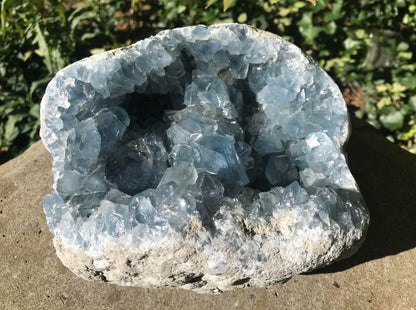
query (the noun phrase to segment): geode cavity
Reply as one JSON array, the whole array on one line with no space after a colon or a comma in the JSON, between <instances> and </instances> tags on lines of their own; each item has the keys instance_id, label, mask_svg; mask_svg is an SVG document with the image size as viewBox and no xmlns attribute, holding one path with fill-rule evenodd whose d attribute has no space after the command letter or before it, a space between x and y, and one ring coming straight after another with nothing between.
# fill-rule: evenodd
<instances>
[{"instance_id":1,"label":"geode cavity","mask_svg":"<svg viewBox=\"0 0 416 310\"><path fill-rule=\"evenodd\" d=\"M54 192L44 198L44 209L59 257L66 266L83 278L144 287L180 287L201 292L218 292L244 286L267 287L302 272L326 265L337 259L351 255L362 242L368 222L368 213L341 150L350 132L347 111L339 89L323 70L296 47L277 36L239 24L224 24L209 27L195 26L165 31L131 46L86 58L61 70L49 84L41 105L42 139L53 157Z\"/></svg>"}]
</instances>

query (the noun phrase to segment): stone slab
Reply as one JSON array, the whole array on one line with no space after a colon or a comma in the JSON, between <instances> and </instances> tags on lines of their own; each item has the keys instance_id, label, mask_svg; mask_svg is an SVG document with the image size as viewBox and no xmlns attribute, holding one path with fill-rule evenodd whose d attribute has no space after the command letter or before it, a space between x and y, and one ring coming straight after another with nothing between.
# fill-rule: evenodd
<instances>
[{"instance_id":1,"label":"stone slab","mask_svg":"<svg viewBox=\"0 0 416 310\"><path fill-rule=\"evenodd\" d=\"M168 289L160 290L118 286L105 283L89 282L78 278L62 265L55 252L42 208L42 197L52 190L51 158L39 141L21 156L0 166L0 309L183 309L390 309L416 309L416 157L392 144L366 123L353 119L353 130L348 148L350 167L359 185L371 213L371 221L366 242L355 256L309 274L296 276L284 284L267 290L250 288L237 290L217 295L203 295L187 291Z\"/></svg>"}]
</instances>

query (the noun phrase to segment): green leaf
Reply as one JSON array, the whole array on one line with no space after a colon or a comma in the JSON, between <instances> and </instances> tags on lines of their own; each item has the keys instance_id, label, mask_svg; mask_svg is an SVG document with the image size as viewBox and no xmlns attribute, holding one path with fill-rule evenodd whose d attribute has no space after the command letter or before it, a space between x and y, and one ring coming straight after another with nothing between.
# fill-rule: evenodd
<instances>
[{"instance_id":1,"label":"green leaf","mask_svg":"<svg viewBox=\"0 0 416 310\"><path fill-rule=\"evenodd\" d=\"M280 21L280 23L286 26L290 26L291 22L291 19L289 18L282 18L278 21Z\"/></svg>"},{"instance_id":2,"label":"green leaf","mask_svg":"<svg viewBox=\"0 0 416 310\"><path fill-rule=\"evenodd\" d=\"M331 22L327 24L322 28L325 33L330 34L334 34L336 30L337 26L335 22L333 21L331 21Z\"/></svg>"},{"instance_id":3,"label":"green leaf","mask_svg":"<svg viewBox=\"0 0 416 310\"><path fill-rule=\"evenodd\" d=\"M32 103L32 97L34 93L38 88L40 86L48 82L51 78L52 77L48 76L46 77L41 79L33 82L32 83L30 87L29 94L29 99Z\"/></svg>"},{"instance_id":4,"label":"green leaf","mask_svg":"<svg viewBox=\"0 0 416 310\"><path fill-rule=\"evenodd\" d=\"M1 5L1 24L3 38L6 34L6 10L5 5L7 0L2 0Z\"/></svg>"},{"instance_id":5,"label":"green leaf","mask_svg":"<svg viewBox=\"0 0 416 310\"><path fill-rule=\"evenodd\" d=\"M413 52L408 51L410 52L399 52L397 56L399 59L403 59L408 60L412 59L413 54L411 53Z\"/></svg>"},{"instance_id":6,"label":"green leaf","mask_svg":"<svg viewBox=\"0 0 416 310\"><path fill-rule=\"evenodd\" d=\"M397 51L399 51L403 52L408 50L409 48L409 44L405 42L400 42L397 47Z\"/></svg>"},{"instance_id":7,"label":"green leaf","mask_svg":"<svg viewBox=\"0 0 416 310\"><path fill-rule=\"evenodd\" d=\"M283 17L284 17L290 14L291 13L291 9L289 8L281 8L279 11L279 15Z\"/></svg>"},{"instance_id":8,"label":"green leaf","mask_svg":"<svg viewBox=\"0 0 416 310\"><path fill-rule=\"evenodd\" d=\"M313 24L312 15L314 14L311 12L305 12L302 16L302 18L298 23L299 26L309 26Z\"/></svg>"},{"instance_id":9,"label":"green leaf","mask_svg":"<svg viewBox=\"0 0 416 310\"><path fill-rule=\"evenodd\" d=\"M81 41L85 41L86 40L91 39L97 36L97 34L95 33L84 33L81 37Z\"/></svg>"},{"instance_id":10,"label":"green leaf","mask_svg":"<svg viewBox=\"0 0 416 310\"><path fill-rule=\"evenodd\" d=\"M415 111L416 111L416 95L414 95L409 98L409 102L408 103L411 108Z\"/></svg>"},{"instance_id":11,"label":"green leaf","mask_svg":"<svg viewBox=\"0 0 416 310\"><path fill-rule=\"evenodd\" d=\"M231 18L226 18L224 19L218 19L214 20L212 24L217 24L228 23L232 23L235 21Z\"/></svg>"},{"instance_id":12,"label":"green leaf","mask_svg":"<svg viewBox=\"0 0 416 310\"><path fill-rule=\"evenodd\" d=\"M92 11L87 11L83 13L72 18L71 19L71 29L72 31L75 30L79 23L84 20L96 17L96 12Z\"/></svg>"},{"instance_id":13,"label":"green leaf","mask_svg":"<svg viewBox=\"0 0 416 310\"><path fill-rule=\"evenodd\" d=\"M323 27L317 27L312 25L308 25L310 26L301 27L301 32L302 34L305 38L306 43L311 45L314 44L315 39L323 29L321 28Z\"/></svg>"},{"instance_id":14,"label":"green leaf","mask_svg":"<svg viewBox=\"0 0 416 310\"><path fill-rule=\"evenodd\" d=\"M358 48L361 44L361 41L352 39L351 38L347 38L344 42L344 45L347 50L350 49L354 49Z\"/></svg>"},{"instance_id":15,"label":"green leaf","mask_svg":"<svg viewBox=\"0 0 416 310\"><path fill-rule=\"evenodd\" d=\"M414 113L413 107L412 107L409 105L404 105L400 110L403 114L404 115L413 115Z\"/></svg>"},{"instance_id":16,"label":"green leaf","mask_svg":"<svg viewBox=\"0 0 416 310\"><path fill-rule=\"evenodd\" d=\"M82 5L78 7L69 15L68 20L70 22L76 17L78 13L85 9L87 7L84 5Z\"/></svg>"},{"instance_id":17,"label":"green leaf","mask_svg":"<svg viewBox=\"0 0 416 310\"><path fill-rule=\"evenodd\" d=\"M413 138L414 136L415 138L416 132L416 128L412 127L414 128L412 128L408 131L404 133L400 133L398 136L398 139L404 141L406 141Z\"/></svg>"},{"instance_id":18,"label":"green leaf","mask_svg":"<svg viewBox=\"0 0 416 310\"><path fill-rule=\"evenodd\" d=\"M66 23L66 17L64 12L62 6L58 4L58 5L55 6L55 8L60 16L62 20L63 23Z\"/></svg>"},{"instance_id":19,"label":"green leaf","mask_svg":"<svg viewBox=\"0 0 416 310\"><path fill-rule=\"evenodd\" d=\"M40 115L40 105L38 104L36 104L32 106L29 112L29 116L30 115L34 117L37 119L39 119Z\"/></svg>"},{"instance_id":20,"label":"green leaf","mask_svg":"<svg viewBox=\"0 0 416 310\"><path fill-rule=\"evenodd\" d=\"M61 69L65 66L66 62L63 58L60 50L58 47L53 47L55 48L52 48L50 53L53 66L53 73Z\"/></svg>"},{"instance_id":21,"label":"green leaf","mask_svg":"<svg viewBox=\"0 0 416 310\"><path fill-rule=\"evenodd\" d=\"M31 132L29 134L30 139L34 140L37 136L38 137L40 125L40 119L39 119L32 125Z\"/></svg>"},{"instance_id":22,"label":"green leaf","mask_svg":"<svg viewBox=\"0 0 416 310\"><path fill-rule=\"evenodd\" d=\"M91 55L93 55L105 52L105 49L103 48L95 48L90 50Z\"/></svg>"},{"instance_id":23,"label":"green leaf","mask_svg":"<svg viewBox=\"0 0 416 310\"><path fill-rule=\"evenodd\" d=\"M355 31L355 36L356 34L357 38L361 39L365 39L367 36L367 34L365 30L363 29L359 29Z\"/></svg>"},{"instance_id":24,"label":"green leaf","mask_svg":"<svg viewBox=\"0 0 416 310\"><path fill-rule=\"evenodd\" d=\"M416 154L416 145L414 145L408 149L409 152L413 154Z\"/></svg>"},{"instance_id":25,"label":"green leaf","mask_svg":"<svg viewBox=\"0 0 416 310\"><path fill-rule=\"evenodd\" d=\"M19 133L19 129L16 127L16 123L22 120L25 116L25 114L14 114L16 115L11 115L9 116L5 126L4 134L4 138L9 145L12 141L17 137Z\"/></svg>"},{"instance_id":26,"label":"green leaf","mask_svg":"<svg viewBox=\"0 0 416 310\"><path fill-rule=\"evenodd\" d=\"M332 6L332 11L324 13L324 22L326 23L339 19L341 16L342 10L341 12L342 7L342 3L333 3Z\"/></svg>"},{"instance_id":27,"label":"green leaf","mask_svg":"<svg viewBox=\"0 0 416 310\"><path fill-rule=\"evenodd\" d=\"M34 43L38 43L39 49L43 58L45 64L50 74L53 74L54 72L50 55L48 46L47 44L44 36L38 22L36 22L35 26L36 36L34 42Z\"/></svg>"},{"instance_id":28,"label":"green leaf","mask_svg":"<svg viewBox=\"0 0 416 310\"><path fill-rule=\"evenodd\" d=\"M403 114L399 111L394 111L386 115L382 115L380 118L381 123L388 129L391 131L394 131L402 127L404 122L404 118Z\"/></svg>"},{"instance_id":29,"label":"green leaf","mask_svg":"<svg viewBox=\"0 0 416 310\"><path fill-rule=\"evenodd\" d=\"M212 4L213 4L218 0L210 0L207 2L207 6L206 4L205 9L209 8Z\"/></svg>"},{"instance_id":30,"label":"green leaf","mask_svg":"<svg viewBox=\"0 0 416 310\"><path fill-rule=\"evenodd\" d=\"M304 37L307 44L313 45L315 41L315 39L319 34L319 33L325 29L325 28L321 26L317 26L313 24L313 13L308 11L308 12L303 13L302 19L298 22L299 29L301 33Z\"/></svg>"},{"instance_id":31,"label":"green leaf","mask_svg":"<svg viewBox=\"0 0 416 310\"><path fill-rule=\"evenodd\" d=\"M22 27L17 23L13 24L15 25L16 29L19 33L22 38L24 35L24 31Z\"/></svg>"},{"instance_id":32,"label":"green leaf","mask_svg":"<svg viewBox=\"0 0 416 310\"><path fill-rule=\"evenodd\" d=\"M294 3L293 7L295 12L296 12L300 9L306 6L307 4L305 2L301 1L298 1Z\"/></svg>"},{"instance_id":33,"label":"green leaf","mask_svg":"<svg viewBox=\"0 0 416 310\"><path fill-rule=\"evenodd\" d=\"M180 14L186 11L187 8L186 5L179 5L177 10L178 14Z\"/></svg>"},{"instance_id":34,"label":"green leaf","mask_svg":"<svg viewBox=\"0 0 416 310\"><path fill-rule=\"evenodd\" d=\"M406 86L411 89L416 89L416 76L412 74L408 73L405 76L400 79L400 83Z\"/></svg>"},{"instance_id":35,"label":"green leaf","mask_svg":"<svg viewBox=\"0 0 416 310\"><path fill-rule=\"evenodd\" d=\"M224 12L227 11L228 8L230 7L231 3L232 0L223 0L223 10Z\"/></svg>"},{"instance_id":36,"label":"green leaf","mask_svg":"<svg viewBox=\"0 0 416 310\"><path fill-rule=\"evenodd\" d=\"M381 109L391 104L391 98L389 97L383 97L382 99L378 101L377 106L378 109Z\"/></svg>"},{"instance_id":37,"label":"green leaf","mask_svg":"<svg viewBox=\"0 0 416 310\"><path fill-rule=\"evenodd\" d=\"M237 21L240 23L245 23L247 20L247 15L246 13L242 13L238 16Z\"/></svg>"}]
</instances>

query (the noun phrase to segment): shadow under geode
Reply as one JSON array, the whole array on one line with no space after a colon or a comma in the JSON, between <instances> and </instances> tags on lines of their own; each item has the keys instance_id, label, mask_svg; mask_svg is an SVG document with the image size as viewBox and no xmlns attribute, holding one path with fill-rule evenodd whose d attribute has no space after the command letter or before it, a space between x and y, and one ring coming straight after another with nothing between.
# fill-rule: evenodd
<instances>
[{"instance_id":1,"label":"shadow under geode","mask_svg":"<svg viewBox=\"0 0 416 310\"><path fill-rule=\"evenodd\" d=\"M362 263L368 261L399 253L416 247L416 156L402 149L385 138L374 128L369 124L351 115L352 133L346 149L348 156L348 164L358 184L370 212L370 224L365 242L356 254L349 258L337 262L325 268L317 270L311 273L324 273L341 271Z\"/></svg>"}]
</instances>

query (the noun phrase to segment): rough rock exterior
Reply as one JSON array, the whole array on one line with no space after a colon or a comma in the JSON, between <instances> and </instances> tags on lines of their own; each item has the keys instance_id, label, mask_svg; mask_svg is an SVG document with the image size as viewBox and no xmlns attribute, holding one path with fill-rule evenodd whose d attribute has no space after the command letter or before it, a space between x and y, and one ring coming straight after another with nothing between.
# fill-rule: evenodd
<instances>
[{"instance_id":1,"label":"rough rock exterior","mask_svg":"<svg viewBox=\"0 0 416 310\"><path fill-rule=\"evenodd\" d=\"M342 148L348 136L348 115L340 91L329 77L296 47L278 37L243 25L229 24L208 27L198 26L169 30L125 48L94 56L75 63L59 72L49 85L41 106L42 138L54 159L55 192L44 198L44 208L58 254L64 264L83 278L144 287L179 287L206 293L213 293L245 286L271 286L299 273L326 265L337 259L351 255L363 240L368 223L368 214L353 178L346 164Z\"/></svg>"}]
</instances>

